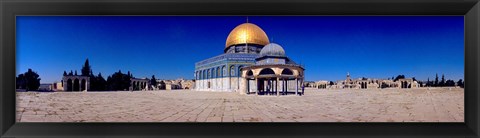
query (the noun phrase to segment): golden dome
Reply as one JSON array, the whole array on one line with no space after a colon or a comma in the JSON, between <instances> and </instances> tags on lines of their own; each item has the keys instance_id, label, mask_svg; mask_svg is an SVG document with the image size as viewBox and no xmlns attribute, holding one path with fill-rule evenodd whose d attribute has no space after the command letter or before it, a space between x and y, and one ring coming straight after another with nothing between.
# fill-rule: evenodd
<instances>
[{"instance_id":1,"label":"golden dome","mask_svg":"<svg viewBox=\"0 0 480 138\"><path fill-rule=\"evenodd\" d=\"M254 24L250 23L243 23L234 28L230 33L227 38L226 43L226 49L229 47L233 45L249 43L247 44L253 44L264 45L262 46L269 44L269 40L266 34L261 28Z\"/></svg>"}]
</instances>

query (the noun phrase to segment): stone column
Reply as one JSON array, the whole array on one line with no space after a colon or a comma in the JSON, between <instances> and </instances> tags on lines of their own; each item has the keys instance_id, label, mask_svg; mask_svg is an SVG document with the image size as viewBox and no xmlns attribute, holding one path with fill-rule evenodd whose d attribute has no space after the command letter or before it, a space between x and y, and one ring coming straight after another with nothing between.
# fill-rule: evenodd
<instances>
[{"instance_id":1,"label":"stone column","mask_svg":"<svg viewBox=\"0 0 480 138\"><path fill-rule=\"evenodd\" d=\"M83 92L87 92L88 91L87 87L88 89L87 85L88 87L88 81L85 81L85 91Z\"/></svg>"},{"instance_id":2,"label":"stone column","mask_svg":"<svg viewBox=\"0 0 480 138\"><path fill-rule=\"evenodd\" d=\"M75 87L75 84L74 86L75 82L76 81L72 80L72 92L75 91L74 89Z\"/></svg>"},{"instance_id":3,"label":"stone column","mask_svg":"<svg viewBox=\"0 0 480 138\"><path fill-rule=\"evenodd\" d=\"M147 89L147 86L148 88L146 81L145 83L144 81L143 86L144 91L148 90Z\"/></svg>"},{"instance_id":4,"label":"stone column","mask_svg":"<svg viewBox=\"0 0 480 138\"><path fill-rule=\"evenodd\" d=\"M257 90L256 89L256 94L257 96L259 91L258 82L258 78L255 77L256 86Z\"/></svg>"},{"instance_id":5,"label":"stone column","mask_svg":"<svg viewBox=\"0 0 480 138\"><path fill-rule=\"evenodd\" d=\"M246 91L249 95L250 91L250 80L249 79L245 79L247 80L247 91Z\"/></svg>"},{"instance_id":6,"label":"stone column","mask_svg":"<svg viewBox=\"0 0 480 138\"><path fill-rule=\"evenodd\" d=\"M248 90L245 90L248 88L248 84L245 83L248 81L247 78L242 78L242 82L241 80L242 85L240 87L242 88L239 88L240 95L241 94L246 94Z\"/></svg>"},{"instance_id":7,"label":"stone column","mask_svg":"<svg viewBox=\"0 0 480 138\"><path fill-rule=\"evenodd\" d=\"M280 77L277 77L275 90L276 90L277 94L278 97L279 95L278 86L279 78Z\"/></svg>"},{"instance_id":8,"label":"stone column","mask_svg":"<svg viewBox=\"0 0 480 138\"><path fill-rule=\"evenodd\" d=\"M299 79L295 78L296 85L294 86L296 86L295 91L295 95L298 95L298 80Z\"/></svg>"}]
</instances>

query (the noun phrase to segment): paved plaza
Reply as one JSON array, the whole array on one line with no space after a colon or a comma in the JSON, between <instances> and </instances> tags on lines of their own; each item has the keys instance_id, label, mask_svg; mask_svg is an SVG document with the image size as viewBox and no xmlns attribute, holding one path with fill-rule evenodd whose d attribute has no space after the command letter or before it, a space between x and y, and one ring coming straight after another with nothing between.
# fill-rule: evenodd
<instances>
[{"instance_id":1,"label":"paved plaza","mask_svg":"<svg viewBox=\"0 0 480 138\"><path fill-rule=\"evenodd\" d=\"M55 92L51 93L17 92L17 121L22 122L464 122L464 89L458 88L419 88L417 89L343 89L335 90L313 89L306 89L303 96L288 95L284 96L270 96L242 95L230 92L203 92L187 90L119 92Z\"/></svg>"}]
</instances>

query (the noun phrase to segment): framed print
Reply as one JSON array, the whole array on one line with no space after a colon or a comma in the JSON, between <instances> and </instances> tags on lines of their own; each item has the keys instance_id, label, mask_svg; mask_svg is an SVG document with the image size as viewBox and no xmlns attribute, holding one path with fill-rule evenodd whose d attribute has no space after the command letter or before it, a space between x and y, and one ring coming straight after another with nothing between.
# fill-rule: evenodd
<instances>
[{"instance_id":1,"label":"framed print","mask_svg":"<svg viewBox=\"0 0 480 138\"><path fill-rule=\"evenodd\" d=\"M209 1L205 2L187 1L105 1L101 2L81 1L56 2L2 1L1 94L2 137L38 136L130 136L134 137L165 136L282 136L289 137L308 136L331 137L335 136L382 137L478 137L478 35L479 31L478 16L479 12L478 1L414 1L346 1L267 1L263 2L245 1Z\"/></svg>"}]
</instances>

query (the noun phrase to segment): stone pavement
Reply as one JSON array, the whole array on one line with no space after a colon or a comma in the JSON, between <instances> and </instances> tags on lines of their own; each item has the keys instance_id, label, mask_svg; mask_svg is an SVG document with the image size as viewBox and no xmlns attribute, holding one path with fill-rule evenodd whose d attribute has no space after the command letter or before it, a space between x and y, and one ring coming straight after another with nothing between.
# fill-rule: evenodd
<instances>
[{"instance_id":1,"label":"stone pavement","mask_svg":"<svg viewBox=\"0 0 480 138\"><path fill-rule=\"evenodd\" d=\"M464 122L464 90L460 88L420 88L418 89L388 89L350 90L346 89L336 90L307 89L304 96L289 95L285 96L267 96L241 95L237 93L221 92L202 92L187 90L128 92L90 92L86 93L78 92L59 92L51 93L17 92L17 122L24 122Z\"/></svg>"}]
</instances>

